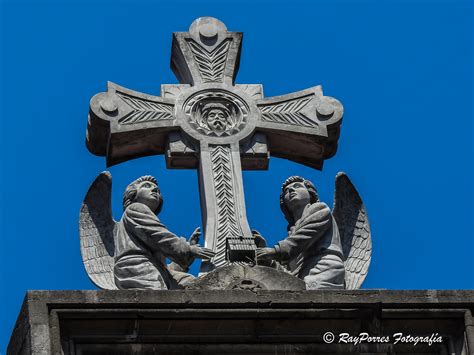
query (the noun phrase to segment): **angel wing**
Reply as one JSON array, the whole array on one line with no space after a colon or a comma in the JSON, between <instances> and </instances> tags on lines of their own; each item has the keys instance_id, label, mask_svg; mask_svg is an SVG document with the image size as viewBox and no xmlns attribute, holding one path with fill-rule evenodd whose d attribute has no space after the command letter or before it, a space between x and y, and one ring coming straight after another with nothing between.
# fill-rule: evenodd
<instances>
[{"instance_id":1,"label":"angel wing","mask_svg":"<svg viewBox=\"0 0 474 355\"><path fill-rule=\"evenodd\" d=\"M359 289L367 274L371 259L372 247L372 243L369 223L367 213L364 205L356 189L346 174L340 171L336 176L333 215L337 223L339 229L345 262L346 275L345 278L346 289Z\"/></svg>"},{"instance_id":2,"label":"angel wing","mask_svg":"<svg viewBox=\"0 0 474 355\"><path fill-rule=\"evenodd\" d=\"M111 190L112 178L110 172L101 172L97 177L90 187L82 204L80 213L79 232L80 236L81 252L85 268L89 277L96 286L103 289L113 290L117 288L115 284L113 271L114 265L114 233L117 224L112 217L111 204Z\"/></svg>"}]
</instances>

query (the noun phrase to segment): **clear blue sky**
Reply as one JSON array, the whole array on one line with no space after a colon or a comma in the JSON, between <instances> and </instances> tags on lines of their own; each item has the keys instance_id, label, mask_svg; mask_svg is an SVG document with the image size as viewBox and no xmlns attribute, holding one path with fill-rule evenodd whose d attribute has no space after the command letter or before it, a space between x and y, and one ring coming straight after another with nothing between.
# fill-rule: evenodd
<instances>
[{"instance_id":1,"label":"clear blue sky","mask_svg":"<svg viewBox=\"0 0 474 355\"><path fill-rule=\"evenodd\" d=\"M200 2L119 1L59 1L3 2L1 12L1 156L0 305L1 309L0 352L4 350L27 289L94 289L84 270L81 258L77 225L80 205L90 183L105 166L104 159L89 154L84 143L89 100L96 92L104 91L108 80L137 91L158 95L160 84L177 82L169 68L172 31L186 31L193 20L201 16L213 16L222 20L230 30L245 32L238 83L263 83L266 96L279 95L322 84L326 95L336 97L344 104L345 112L338 154L327 162L322 172L279 159L272 158L269 171L244 173L244 182L250 227L260 230L271 244L285 236L285 222L278 205L280 185L288 175L300 174L314 181L323 199L331 205L336 172L345 170L357 187L368 209L372 229L373 245L372 265L363 288L410 289L474 289L474 268L471 257L474 250L473 171L473 3L458 1L362 1ZM120 219L122 191L128 182L144 173L157 176L165 199L161 220L176 234L189 235L200 222L196 171L166 170L162 155L125 163L112 168L115 218Z\"/></svg>"}]
</instances>

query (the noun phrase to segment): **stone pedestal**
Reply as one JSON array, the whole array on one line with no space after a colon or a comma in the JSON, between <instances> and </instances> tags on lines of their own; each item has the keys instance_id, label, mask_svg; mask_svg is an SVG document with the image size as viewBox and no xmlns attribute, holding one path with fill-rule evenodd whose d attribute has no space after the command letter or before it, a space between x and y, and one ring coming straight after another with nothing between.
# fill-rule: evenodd
<instances>
[{"instance_id":1,"label":"stone pedestal","mask_svg":"<svg viewBox=\"0 0 474 355\"><path fill-rule=\"evenodd\" d=\"M400 353L419 354L472 354L474 350L474 326L472 315L474 304L474 291L392 291L380 290L338 291L270 291L236 290L182 291L31 291L27 294L8 347L8 354L205 354L396 354ZM373 338L356 345L340 341L340 333L348 333L353 337L367 332ZM430 344L423 342L432 337L442 336L442 341ZM395 333L402 333L405 339L395 344ZM335 335L332 342L328 331ZM420 341L414 345L417 336Z\"/></svg>"}]
</instances>

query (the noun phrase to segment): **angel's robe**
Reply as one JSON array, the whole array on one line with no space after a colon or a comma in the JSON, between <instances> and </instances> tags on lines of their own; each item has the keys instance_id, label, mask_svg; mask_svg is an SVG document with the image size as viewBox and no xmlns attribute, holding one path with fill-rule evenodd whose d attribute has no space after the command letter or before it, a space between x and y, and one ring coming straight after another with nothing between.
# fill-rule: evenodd
<instances>
[{"instance_id":1,"label":"angel's robe","mask_svg":"<svg viewBox=\"0 0 474 355\"><path fill-rule=\"evenodd\" d=\"M192 278L190 275L170 270L166 267L166 257L180 265L188 265L193 258L189 244L184 238L176 236L166 228L148 206L140 203L133 203L126 208L118 225L118 229L115 235L115 260L114 271L115 283L119 289L167 289L178 288L177 283L187 277Z\"/></svg>"},{"instance_id":2,"label":"angel's robe","mask_svg":"<svg viewBox=\"0 0 474 355\"><path fill-rule=\"evenodd\" d=\"M324 202L317 202L306 206L300 219L289 229L287 237L274 246L277 251L277 260L282 263L287 265L290 272L305 281L307 289L344 288L345 270L342 250L339 232L337 225L329 207Z\"/></svg>"}]
</instances>

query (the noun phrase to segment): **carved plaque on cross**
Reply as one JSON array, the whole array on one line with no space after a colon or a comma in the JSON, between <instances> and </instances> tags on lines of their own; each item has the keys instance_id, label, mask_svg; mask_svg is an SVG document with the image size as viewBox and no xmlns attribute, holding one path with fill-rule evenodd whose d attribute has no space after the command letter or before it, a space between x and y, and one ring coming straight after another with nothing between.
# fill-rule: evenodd
<instances>
[{"instance_id":1,"label":"carved plaque on cross","mask_svg":"<svg viewBox=\"0 0 474 355\"><path fill-rule=\"evenodd\" d=\"M246 215L241 169L267 169L270 155L287 159L321 170L324 161L336 153L343 111L341 103L334 98L323 96L321 85L282 96L264 98L261 84L235 84L235 78L239 68L242 33L228 32L226 26L216 18L204 17L194 21L187 32L173 33L171 68L181 84L161 85L161 96L153 96L133 91L109 82L106 92L97 94L91 99L86 141L88 149L96 155L105 156L108 167L134 158L156 154L165 154L168 168L198 168L205 246L217 253L211 261L203 263L202 273L233 262L253 263L255 258L255 244Z\"/></svg>"}]
</instances>

